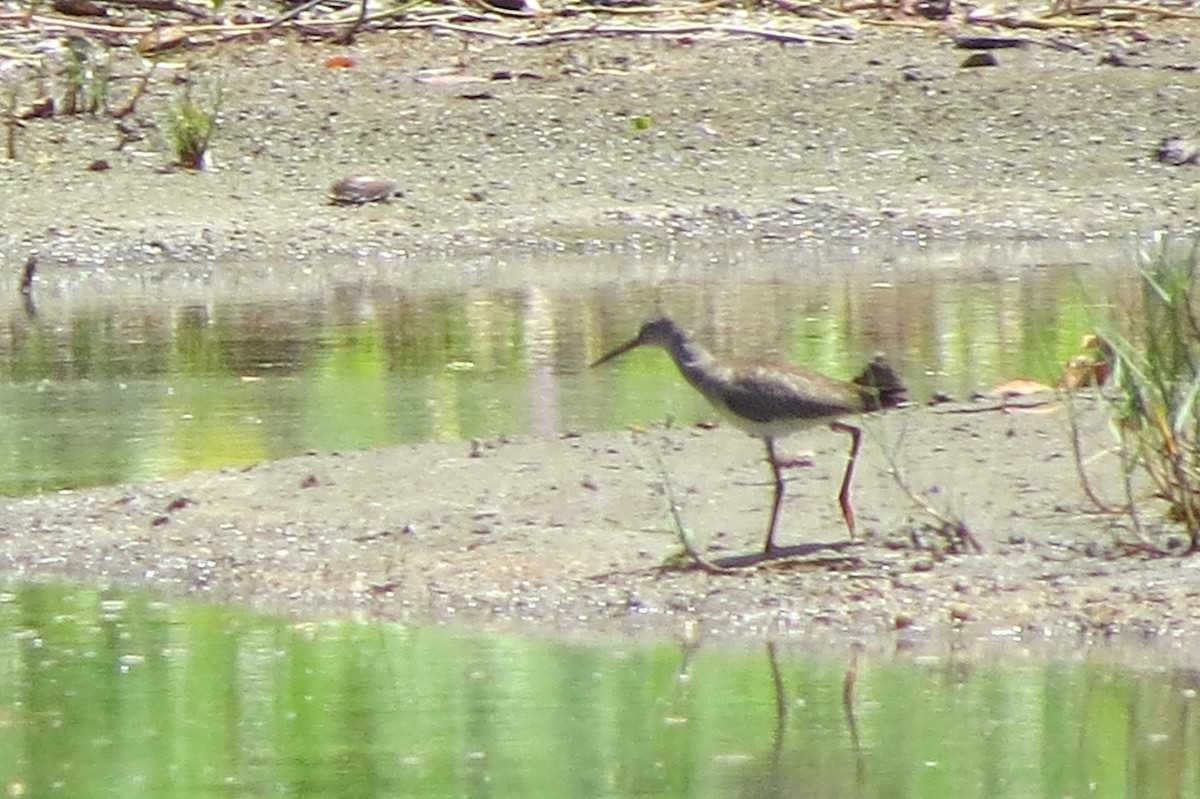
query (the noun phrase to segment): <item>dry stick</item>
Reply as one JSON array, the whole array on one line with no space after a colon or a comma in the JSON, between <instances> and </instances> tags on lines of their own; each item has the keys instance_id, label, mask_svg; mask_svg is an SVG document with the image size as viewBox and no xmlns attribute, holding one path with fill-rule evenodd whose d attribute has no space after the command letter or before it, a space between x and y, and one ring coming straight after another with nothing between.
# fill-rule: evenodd
<instances>
[{"instance_id":1,"label":"dry stick","mask_svg":"<svg viewBox=\"0 0 1200 799\"><path fill-rule=\"evenodd\" d=\"M415 30L424 29L454 33L465 36L474 36L497 39L515 43L518 36L514 34L475 28L432 20L424 21L402 22L392 27L401 30Z\"/></svg>"},{"instance_id":2,"label":"dry stick","mask_svg":"<svg viewBox=\"0 0 1200 799\"><path fill-rule=\"evenodd\" d=\"M1127 437L1123 429L1120 436L1121 444L1121 455L1123 483L1129 510L1129 514L1134 530L1135 536L1142 545L1156 549L1146 535L1142 525L1133 494L1132 480L1131 473L1132 472Z\"/></svg>"},{"instance_id":3,"label":"dry stick","mask_svg":"<svg viewBox=\"0 0 1200 799\"><path fill-rule=\"evenodd\" d=\"M31 15L28 20L28 24L50 29L59 28L96 35L113 34L130 37L135 37L144 35L154 29L152 26L140 25L128 26L108 25L61 17L42 15Z\"/></svg>"},{"instance_id":4,"label":"dry stick","mask_svg":"<svg viewBox=\"0 0 1200 799\"><path fill-rule=\"evenodd\" d=\"M1092 13L1098 11L1128 11L1140 14L1155 15L1167 18L1200 19L1200 14L1167 8L1160 5L1150 6L1141 6L1117 3L1107 4L1103 4L1085 6L1075 9L1065 9L1061 11L1053 11L1045 15L1045 18L1057 17L1065 14L1080 15L1084 12Z\"/></svg>"},{"instance_id":5,"label":"dry stick","mask_svg":"<svg viewBox=\"0 0 1200 799\"><path fill-rule=\"evenodd\" d=\"M859 21L865 25L869 25L877 27L898 28L909 28L926 31L939 31L944 27L943 23L930 21L916 20L901 20L879 19L863 18ZM852 15L851 18L858 19Z\"/></svg>"},{"instance_id":6,"label":"dry stick","mask_svg":"<svg viewBox=\"0 0 1200 799\"><path fill-rule=\"evenodd\" d=\"M637 7L627 8L616 6L611 7L592 5L571 6L571 13L576 16L589 13L603 14L614 16L655 15L669 14L678 15L685 15L693 13L705 13L719 7L723 4L719 1L713 2L699 3L684 7L678 6L667 8L645 7Z\"/></svg>"},{"instance_id":7,"label":"dry stick","mask_svg":"<svg viewBox=\"0 0 1200 799\"><path fill-rule=\"evenodd\" d=\"M0 57L16 61L21 61L35 66L41 63L42 57L39 55L26 54L13 49L0 47Z\"/></svg>"},{"instance_id":8,"label":"dry stick","mask_svg":"<svg viewBox=\"0 0 1200 799\"><path fill-rule=\"evenodd\" d=\"M682 522L679 507L671 480L661 453L655 448L653 451L660 473L664 488L673 527L685 551L700 568L711 573L730 573L737 570L717 565L707 559L695 548L687 531Z\"/></svg>"},{"instance_id":9,"label":"dry stick","mask_svg":"<svg viewBox=\"0 0 1200 799\"><path fill-rule=\"evenodd\" d=\"M903 477L894 451L887 446L883 446L884 455L889 465L894 481L911 502L940 523L945 529L954 531L964 543L968 544L977 554L982 554L985 550L981 544L962 519L953 517L950 513L944 513L936 508L927 500L913 489Z\"/></svg>"},{"instance_id":10,"label":"dry stick","mask_svg":"<svg viewBox=\"0 0 1200 799\"><path fill-rule=\"evenodd\" d=\"M105 5L130 7L153 11L166 12L174 11L186 14L195 18L207 20L211 15L205 10L192 7L174 0L105 0Z\"/></svg>"},{"instance_id":11,"label":"dry stick","mask_svg":"<svg viewBox=\"0 0 1200 799\"><path fill-rule=\"evenodd\" d=\"M1044 18L1025 18L1006 16L978 16L971 19L971 24L982 25L990 25L1007 28L1020 29L1026 28L1036 30L1072 30L1101 31L1125 28L1136 27L1136 23L1119 21L1069 20L1056 20Z\"/></svg>"},{"instance_id":12,"label":"dry stick","mask_svg":"<svg viewBox=\"0 0 1200 799\"><path fill-rule=\"evenodd\" d=\"M840 38L800 34L787 31L719 24L711 27L718 32L762 38L772 41L788 43L807 43L841 45L849 45L855 42Z\"/></svg>"},{"instance_id":13,"label":"dry stick","mask_svg":"<svg viewBox=\"0 0 1200 799\"><path fill-rule=\"evenodd\" d=\"M1133 463L1127 435L1122 428L1119 433L1120 446L1117 450L1122 474L1122 485L1126 501L1124 506L1113 506L1101 500L1094 491L1087 476L1083 458L1081 438L1073 403L1068 400L1070 407L1069 420L1071 428L1073 453L1081 483L1086 495L1102 513L1127 513L1130 519L1137 545L1127 545L1114 536L1114 544L1118 546L1129 546L1138 550L1162 554L1165 550L1153 543L1146 533L1141 521L1134 494L1132 481ZM1150 479L1159 486L1160 492L1166 493L1160 474L1148 468ZM1068 398L1072 395L1067 391ZM1103 450L1109 452L1114 450Z\"/></svg>"},{"instance_id":14,"label":"dry stick","mask_svg":"<svg viewBox=\"0 0 1200 799\"><path fill-rule=\"evenodd\" d=\"M514 38L512 44L523 46L535 46L581 38L617 36L685 36L703 33L721 33L756 37L786 43L814 43L847 45L853 43L843 39L815 36L787 31L719 24L712 25L693 24L676 26L650 27L587 25L545 31L533 36Z\"/></svg>"},{"instance_id":15,"label":"dry stick","mask_svg":"<svg viewBox=\"0 0 1200 799\"><path fill-rule=\"evenodd\" d=\"M1092 486L1084 464L1082 449L1081 432L1079 428L1073 395L1068 390L1066 394L1067 400L1068 419L1070 427L1073 455L1077 473L1086 496L1101 512L1108 513L1119 512L1120 509L1112 507L1098 497Z\"/></svg>"},{"instance_id":16,"label":"dry stick","mask_svg":"<svg viewBox=\"0 0 1200 799\"><path fill-rule=\"evenodd\" d=\"M545 31L529 36L507 33L437 21L404 21L393 27L399 29L428 29L451 32L466 35L504 39L516 46L538 46L585 38L627 36L682 36L703 33L720 33L751 36L787 43L852 44L847 40L765 29L728 25L692 25L665 27L642 27L593 25L569 27Z\"/></svg>"},{"instance_id":17,"label":"dry stick","mask_svg":"<svg viewBox=\"0 0 1200 799\"><path fill-rule=\"evenodd\" d=\"M1180 449L1180 443L1171 428L1167 424L1166 420L1158 416L1159 435L1164 439L1167 451L1165 455L1171 474L1166 480L1168 488L1166 495L1176 510L1182 512L1189 534L1189 539L1196 534L1197 522L1194 505L1189 496L1192 492L1188 489L1193 485L1185 468L1184 456ZM1173 477L1174 483L1170 483Z\"/></svg>"}]
</instances>

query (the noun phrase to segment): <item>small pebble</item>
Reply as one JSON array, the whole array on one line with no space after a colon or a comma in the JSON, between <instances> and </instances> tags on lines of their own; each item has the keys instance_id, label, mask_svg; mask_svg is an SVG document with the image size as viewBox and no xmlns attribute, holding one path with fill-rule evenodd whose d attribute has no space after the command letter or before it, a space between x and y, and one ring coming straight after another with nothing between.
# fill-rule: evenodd
<instances>
[{"instance_id":1,"label":"small pebble","mask_svg":"<svg viewBox=\"0 0 1200 799\"><path fill-rule=\"evenodd\" d=\"M395 182L381 177L364 175L353 175L342 178L332 185L329 196L331 203L338 205L360 205L372 202L386 201L392 196L399 193Z\"/></svg>"}]
</instances>

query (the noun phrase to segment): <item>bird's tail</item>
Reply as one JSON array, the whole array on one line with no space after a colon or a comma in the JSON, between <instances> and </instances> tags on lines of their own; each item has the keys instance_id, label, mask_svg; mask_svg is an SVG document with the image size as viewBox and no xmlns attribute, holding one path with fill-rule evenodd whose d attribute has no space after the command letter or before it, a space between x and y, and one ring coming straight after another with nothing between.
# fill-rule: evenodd
<instances>
[{"instance_id":1,"label":"bird's tail","mask_svg":"<svg viewBox=\"0 0 1200 799\"><path fill-rule=\"evenodd\" d=\"M882 355L877 355L852 382L869 390L872 401L870 410L875 410L899 406L907 401L907 390L895 371Z\"/></svg>"}]
</instances>

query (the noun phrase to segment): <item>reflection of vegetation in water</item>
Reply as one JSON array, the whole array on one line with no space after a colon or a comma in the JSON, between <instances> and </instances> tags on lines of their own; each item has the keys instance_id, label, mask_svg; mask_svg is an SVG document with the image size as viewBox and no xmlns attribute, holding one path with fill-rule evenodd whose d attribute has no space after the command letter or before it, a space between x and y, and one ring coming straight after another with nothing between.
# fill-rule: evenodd
<instances>
[{"instance_id":1,"label":"reflection of vegetation in water","mask_svg":"<svg viewBox=\"0 0 1200 799\"><path fill-rule=\"evenodd\" d=\"M841 657L817 658L788 649L739 651L659 645L586 646L384 624L298 622L209 605L160 602L145 594L38 586L9 586L0 603L0 775L9 795L186 796L516 796L525 797L660 796L717 797L818 795L875 797L1186 796L1200 788L1200 718L1191 706L1200 684L1192 671L1163 669L1134 672L1093 663L971 665L858 658L850 728L843 696L847 664Z\"/></svg>"},{"instance_id":2,"label":"reflection of vegetation in water","mask_svg":"<svg viewBox=\"0 0 1200 799\"><path fill-rule=\"evenodd\" d=\"M314 448L366 448L386 437L390 388L380 320L368 319L356 324L329 324L322 333L322 346L312 364L311 399L303 404L303 409L310 412L304 426Z\"/></svg>"},{"instance_id":3,"label":"reflection of vegetation in water","mask_svg":"<svg viewBox=\"0 0 1200 799\"><path fill-rule=\"evenodd\" d=\"M914 319L921 320L929 359L938 372L950 375L969 374L977 376L972 390L987 390L992 382L1018 378L1028 378L1053 383L1064 361L1077 345L1082 332L1086 330L1093 313L1087 297L1081 292L1071 273L1064 271L1058 274L1032 274L1020 280L993 280L980 283L948 285L945 290L948 295L931 313L913 308Z\"/></svg>"},{"instance_id":4,"label":"reflection of vegetation in water","mask_svg":"<svg viewBox=\"0 0 1200 799\"><path fill-rule=\"evenodd\" d=\"M533 287L523 290L412 291L389 285L348 283L315 300L248 302L231 295L208 302L109 304L39 298L37 317L16 313L0 341L0 450L9 454L0 467L0 494L155 476L205 466L230 465L318 450L337 450L409 442L645 425L672 416L682 425L714 417L710 407L679 378L669 359L653 352L628 359L599 380L583 367L607 343L631 335L657 306L670 311L720 353L736 357L771 353L840 377L851 377L877 349L898 365L918 402L940 389L960 395L1009 376L1052 378L1093 317L1073 268L1018 273L1019 279L956 281L920 273L881 287L852 275L791 283L775 281L627 283L586 291Z\"/></svg>"}]
</instances>

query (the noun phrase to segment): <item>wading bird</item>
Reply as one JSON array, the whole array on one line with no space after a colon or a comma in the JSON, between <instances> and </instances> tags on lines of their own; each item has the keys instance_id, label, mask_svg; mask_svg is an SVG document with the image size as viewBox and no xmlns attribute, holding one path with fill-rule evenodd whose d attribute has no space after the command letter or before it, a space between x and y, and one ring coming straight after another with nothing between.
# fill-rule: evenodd
<instances>
[{"instance_id":1,"label":"wading bird","mask_svg":"<svg viewBox=\"0 0 1200 799\"><path fill-rule=\"evenodd\" d=\"M821 424L851 435L851 446L839 496L841 510L852 540L857 530L849 491L861 439L861 429L839 421L843 417L866 413L903 403L906 391L895 372L880 358L876 358L854 382L840 381L803 366L763 361L723 361L713 356L672 320L664 317L644 323L637 337L599 358L590 366L597 367L635 348L657 344L668 352L685 379L738 428L763 440L775 485L773 504L763 552L769 554L775 550L774 536L785 487L775 449L775 438Z\"/></svg>"}]
</instances>

